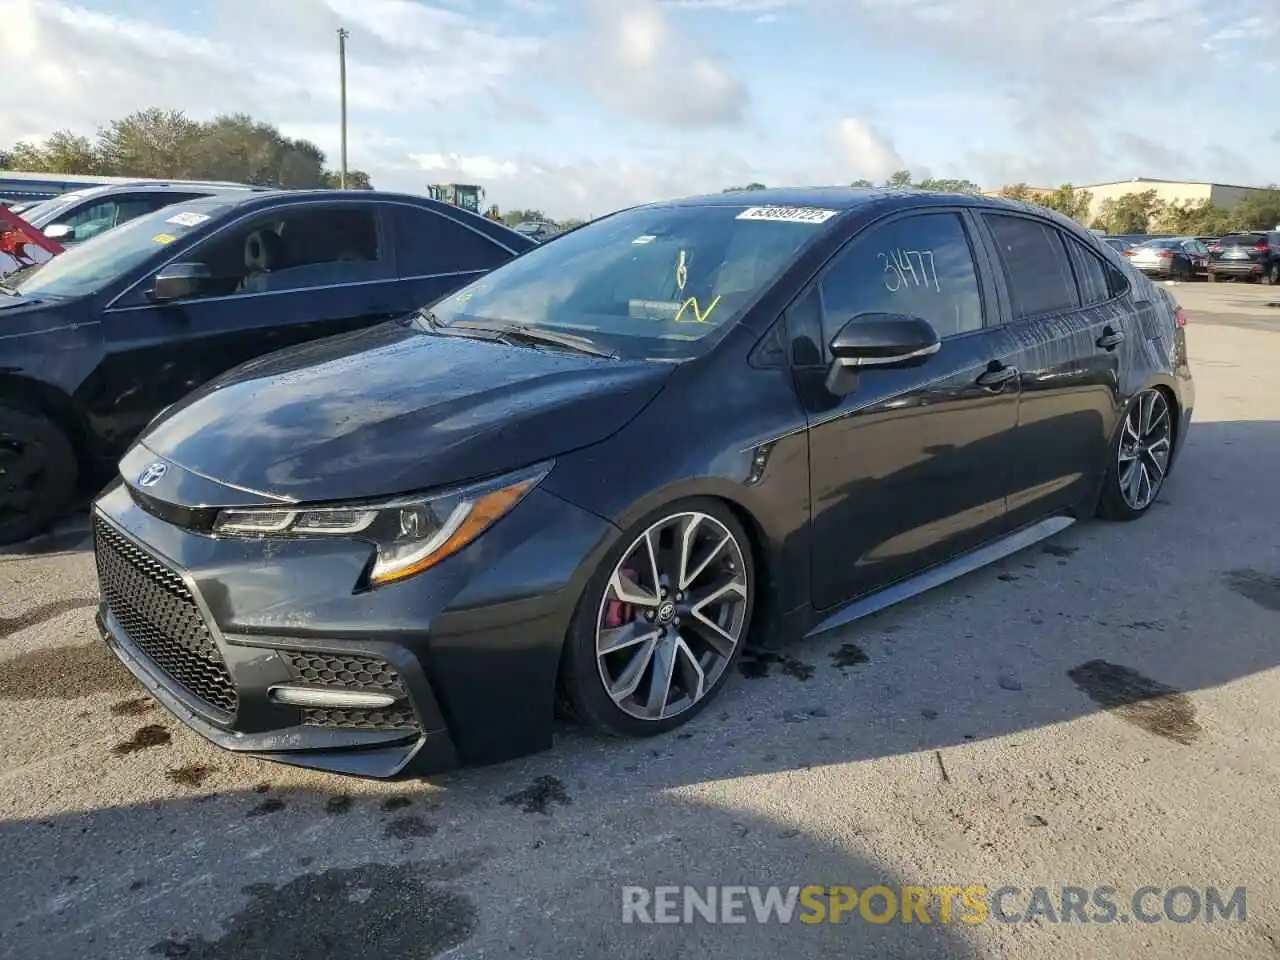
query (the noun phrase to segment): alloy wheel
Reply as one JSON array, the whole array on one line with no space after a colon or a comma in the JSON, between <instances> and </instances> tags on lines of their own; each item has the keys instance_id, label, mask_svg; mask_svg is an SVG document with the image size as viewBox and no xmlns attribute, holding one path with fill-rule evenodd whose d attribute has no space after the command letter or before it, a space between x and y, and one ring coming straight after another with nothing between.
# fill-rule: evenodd
<instances>
[{"instance_id":1,"label":"alloy wheel","mask_svg":"<svg viewBox=\"0 0 1280 960\"><path fill-rule=\"evenodd\" d=\"M1118 452L1118 477L1121 494L1129 508L1135 511L1145 510L1156 498L1166 475L1171 452L1172 424L1168 402L1163 393L1157 390L1148 390L1140 394L1125 417Z\"/></svg>"},{"instance_id":2,"label":"alloy wheel","mask_svg":"<svg viewBox=\"0 0 1280 960\"><path fill-rule=\"evenodd\" d=\"M626 550L611 573L596 619L596 655L600 678L609 697L620 710L638 719L658 722L689 710L714 689L743 640L749 606L749 582L742 546L724 523L703 512L686 512L669 516L648 527Z\"/></svg>"}]
</instances>

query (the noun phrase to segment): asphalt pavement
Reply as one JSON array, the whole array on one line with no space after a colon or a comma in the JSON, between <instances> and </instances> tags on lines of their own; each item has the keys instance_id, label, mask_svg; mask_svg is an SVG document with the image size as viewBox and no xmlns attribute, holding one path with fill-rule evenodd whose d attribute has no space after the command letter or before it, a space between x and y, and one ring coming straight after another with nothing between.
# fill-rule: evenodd
<instances>
[{"instance_id":1,"label":"asphalt pavement","mask_svg":"<svg viewBox=\"0 0 1280 960\"><path fill-rule=\"evenodd\" d=\"M1275 506L1280 463L1280 312L1268 287L1184 283L1172 289L1191 314L1188 333L1199 398L1188 446L1154 508L1136 524L1083 523L1006 561L843 630L747 664L719 700L680 733L633 743L563 729L552 751L504 765L400 784L327 776L219 752L159 709L105 651L90 622L96 584L84 518L73 518L52 535L0 554L0 955L22 958L434 958L911 958L1273 958L1280 954L1280 830L1275 821L1280 739L1280 549ZM624 886L853 886L1019 886L1007 909L1025 910L1032 887L1117 887L1122 908L1138 887L1245 888L1246 916L1184 922L1087 922L942 920L875 923L855 911L837 923L623 923Z\"/></svg>"}]
</instances>

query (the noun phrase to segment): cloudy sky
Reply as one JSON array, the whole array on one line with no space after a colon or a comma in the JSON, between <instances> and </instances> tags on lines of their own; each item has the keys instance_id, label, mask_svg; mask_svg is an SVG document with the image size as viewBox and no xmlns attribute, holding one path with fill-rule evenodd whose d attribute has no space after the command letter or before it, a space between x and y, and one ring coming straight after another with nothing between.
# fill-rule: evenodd
<instances>
[{"instance_id":1,"label":"cloudy sky","mask_svg":"<svg viewBox=\"0 0 1280 960\"><path fill-rule=\"evenodd\" d=\"M747 183L839 183L908 168L921 175L970 178L988 187L1021 180L1040 185L1142 176L1254 184L1280 180L1280 115L1266 107L1280 79L1279 17L1262 12L1267 3L1223 4L1212 0L610 0L0 0L0 55L8 80L0 122L0 145L66 128L89 134L110 118L147 106L178 107L199 118L243 110L317 143L338 161L337 27L349 29L350 160L383 188L420 191L431 181L479 182L502 208L534 206L556 216L599 214L625 204Z\"/></svg>"}]
</instances>

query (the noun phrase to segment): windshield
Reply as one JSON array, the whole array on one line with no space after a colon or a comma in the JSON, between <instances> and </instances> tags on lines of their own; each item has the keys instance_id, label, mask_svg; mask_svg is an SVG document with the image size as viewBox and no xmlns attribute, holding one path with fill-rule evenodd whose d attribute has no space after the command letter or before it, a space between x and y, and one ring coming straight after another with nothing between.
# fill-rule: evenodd
<instances>
[{"instance_id":1,"label":"windshield","mask_svg":"<svg viewBox=\"0 0 1280 960\"><path fill-rule=\"evenodd\" d=\"M754 298L770 284L805 245L823 233L836 212L814 208L708 205L633 208L588 224L524 254L430 307L430 319L443 327L511 323L574 333L625 358L688 356L697 349L691 345L735 320Z\"/></svg>"},{"instance_id":2,"label":"windshield","mask_svg":"<svg viewBox=\"0 0 1280 960\"><path fill-rule=\"evenodd\" d=\"M141 265L163 248L233 210L234 206L213 199L173 205L140 217L76 245L42 264L12 276L5 282L23 296L73 297L92 294Z\"/></svg>"},{"instance_id":3,"label":"windshield","mask_svg":"<svg viewBox=\"0 0 1280 960\"><path fill-rule=\"evenodd\" d=\"M1224 246L1254 246L1265 240L1264 234L1237 234L1222 237L1218 242Z\"/></svg>"},{"instance_id":4,"label":"windshield","mask_svg":"<svg viewBox=\"0 0 1280 960\"><path fill-rule=\"evenodd\" d=\"M88 190L71 191L34 204L22 212L23 217L30 224L39 228L43 228L55 220L60 213L77 202L88 197L92 197L96 193L103 192L103 188L95 188Z\"/></svg>"}]
</instances>

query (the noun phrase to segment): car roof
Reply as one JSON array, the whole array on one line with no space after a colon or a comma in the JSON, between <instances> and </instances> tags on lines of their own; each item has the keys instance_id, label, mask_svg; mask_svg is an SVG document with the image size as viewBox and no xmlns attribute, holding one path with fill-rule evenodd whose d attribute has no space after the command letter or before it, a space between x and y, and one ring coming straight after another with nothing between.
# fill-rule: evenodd
<instances>
[{"instance_id":1,"label":"car roof","mask_svg":"<svg viewBox=\"0 0 1280 960\"><path fill-rule=\"evenodd\" d=\"M317 188L313 189L275 189L211 192L209 196L187 201L175 206L180 208L207 209L211 206L232 207L239 213L250 213L259 208L265 209L322 202L327 203L344 200L375 201L406 204L425 209L462 222L503 245L510 241L521 245L522 249L535 245L535 241L502 223L490 219L481 214L420 195L375 190Z\"/></svg>"},{"instance_id":2,"label":"car roof","mask_svg":"<svg viewBox=\"0 0 1280 960\"><path fill-rule=\"evenodd\" d=\"M1030 214L1080 226L1076 222L1042 206L1011 199L977 194L892 187L862 187L814 186L754 189L694 196L649 204L649 207L711 206L798 206L834 209L844 214L871 207L906 207L948 204Z\"/></svg>"}]
</instances>

